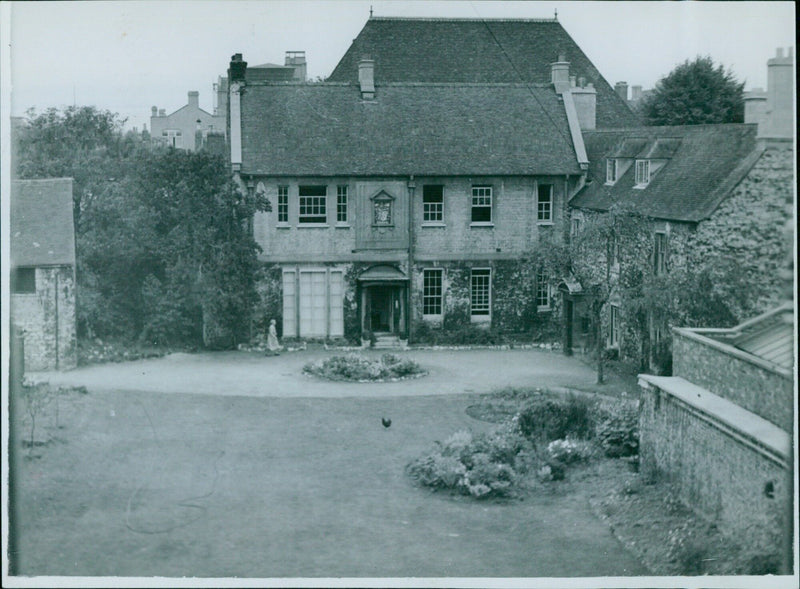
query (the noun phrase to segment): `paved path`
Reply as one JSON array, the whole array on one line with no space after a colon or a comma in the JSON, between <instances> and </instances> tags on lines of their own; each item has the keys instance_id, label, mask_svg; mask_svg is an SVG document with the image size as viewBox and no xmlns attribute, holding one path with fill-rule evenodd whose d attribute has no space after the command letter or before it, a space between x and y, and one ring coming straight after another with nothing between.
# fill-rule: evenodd
<instances>
[{"instance_id":1,"label":"paved path","mask_svg":"<svg viewBox=\"0 0 800 589\"><path fill-rule=\"evenodd\" d=\"M156 359L88 366L66 372L34 373L27 376L34 381L48 381L56 385L85 386L91 391L136 391L258 397L339 397L374 396L379 385L381 396L409 396L488 392L499 387L512 386L564 387L588 390L594 389L595 375L592 369L578 360L558 353L539 350L414 350L402 353L416 360L430 372L426 377L398 382L374 383L334 383L303 375L302 368L307 362L344 352L309 350L271 357L249 352L224 352L191 354L179 353ZM366 354L378 357L380 352L369 350Z\"/></svg>"}]
</instances>

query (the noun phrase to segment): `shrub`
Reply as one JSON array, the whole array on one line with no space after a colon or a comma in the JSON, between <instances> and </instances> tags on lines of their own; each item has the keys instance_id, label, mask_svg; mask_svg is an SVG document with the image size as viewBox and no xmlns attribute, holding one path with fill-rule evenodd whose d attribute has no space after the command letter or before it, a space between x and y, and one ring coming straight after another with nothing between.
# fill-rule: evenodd
<instances>
[{"instance_id":1,"label":"shrub","mask_svg":"<svg viewBox=\"0 0 800 589\"><path fill-rule=\"evenodd\" d=\"M581 440L575 440L567 438L553 441L548 444L547 449L547 453L549 458L566 465L587 460L593 456L593 447L589 442Z\"/></svg>"},{"instance_id":2,"label":"shrub","mask_svg":"<svg viewBox=\"0 0 800 589\"><path fill-rule=\"evenodd\" d=\"M595 424L595 436L600 447L604 452L606 456L613 457L633 456L638 454L639 442L639 429L638 402L633 403L625 401L601 404L597 409L593 417Z\"/></svg>"},{"instance_id":3,"label":"shrub","mask_svg":"<svg viewBox=\"0 0 800 589\"><path fill-rule=\"evenodd\" d=\"M342 356L333 356L321 361L308 363L303 368L303 372L332 380L358 381L369 380L373 381L391 378L398 378L424 374L425 372L416 362L408 358L401 358L393 354L385 354L378 360L371 360L359 354L352 353Z\"/></svg>"},{"instance_id":4,"label":"shrub","mask_svg":"<svg viewBox=\"0 0 800 589\"><path fill-rule=\"evenodd\" d=\"M519 427L522 433L529 438L545 443L569 437L584 439L588 438L592 435L591 418L591 409L592 403L585 398L574 395L570 395L563 398L548 396L534 397L526 402L519 414L518 421Z\"/></svg>"}]
</instances>

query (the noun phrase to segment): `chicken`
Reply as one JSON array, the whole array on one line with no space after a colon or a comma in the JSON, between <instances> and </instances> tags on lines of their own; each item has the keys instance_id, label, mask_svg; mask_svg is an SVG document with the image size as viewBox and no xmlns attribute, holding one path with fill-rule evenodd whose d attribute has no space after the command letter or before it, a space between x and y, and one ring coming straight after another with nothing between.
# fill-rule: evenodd
<instances>
[{"instance_id":1,"label":"chicken","mask_svg":"<svg viewBox=\"0 0 800 589\"><path fill-rule=\"evenodd\" d=\"M391 419L382 418L381 420L382 424L385 428L389 428L390 427L392 422Z\"/></svg>"}]
</instances>

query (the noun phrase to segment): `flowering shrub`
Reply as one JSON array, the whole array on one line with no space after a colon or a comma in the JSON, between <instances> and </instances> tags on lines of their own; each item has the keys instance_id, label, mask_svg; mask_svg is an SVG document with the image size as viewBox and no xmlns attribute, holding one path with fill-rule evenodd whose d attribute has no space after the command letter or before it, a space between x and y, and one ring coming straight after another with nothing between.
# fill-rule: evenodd
<instances>
[{"instance_id":1,"label":"flowering shrub","mask_svg":"<svg viewBox=\"0 0 800 589\"><path fill-rule=\"evenodd\" d=\"M323 360L306 364L303 368L303 372L331 380L344 381L372 381L421 375L426 373L419 364L408 358L402 358L393 354L385 354L378 360L372 360L356 353L351 353L343 356L333 356Z\"/></svg>"},{"instance_id":2,"label":"flowering shrub","mask_svg":"<svg viewBox=\"0 0 800 589\"><path fill-rule=\"evenodd\" d=\"M593 454L593 448L590 442L580 440L568 439L554 440L547 445L547 453L550 459L565 464L569 464L588 460Z\"/></svg>"},{"instance_id":3,"label":"flowering shrub","mask_svg":"<svg viewBox=\"0 0 800 589\"><path fill-rule=\"evenodd\" d=\"M445 489L478 498L510 496L523 471L527 469L532 449L528 441L511 427L503 427L489 434L473 434L465 429L455 433L442 443L437 442L432 452L413 461L407 467L408 474L422 485L438 489Z\"/></svg>"},{"instance_id":4,"label":"flowering shrub","mask_svg":"<svg viewBox=\"0 0 800 589\"><path fill-rule=\"evenodd\" d=\"M598 444L607 456L612 457L632 456L638 454L639 442L639 417L638 413L639 407L638 402L621 402L605 403L596 408L593 417L595 434Z\"/></svg>"}]
</instances>

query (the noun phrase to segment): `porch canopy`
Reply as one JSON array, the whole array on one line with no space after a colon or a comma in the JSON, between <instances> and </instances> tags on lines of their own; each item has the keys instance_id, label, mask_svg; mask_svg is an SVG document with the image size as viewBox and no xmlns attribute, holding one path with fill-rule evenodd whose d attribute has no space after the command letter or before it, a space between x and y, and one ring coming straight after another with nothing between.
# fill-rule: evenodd
<instances>
[{"instance_id":1,"label":"porch canopy","mask_svg":"<svg viewBox=\"0 0 800 589\"><path fill-rule=\"evenodd\" d=\"M358 281L363 282L388 282L407 281L408 279L404 273L395 267L388 265L376 265L366 270L358 277Z\"/></svg>"}]
</instances>

